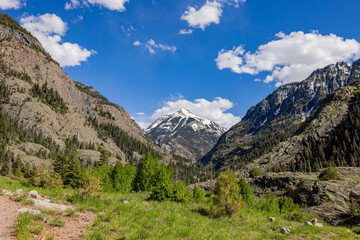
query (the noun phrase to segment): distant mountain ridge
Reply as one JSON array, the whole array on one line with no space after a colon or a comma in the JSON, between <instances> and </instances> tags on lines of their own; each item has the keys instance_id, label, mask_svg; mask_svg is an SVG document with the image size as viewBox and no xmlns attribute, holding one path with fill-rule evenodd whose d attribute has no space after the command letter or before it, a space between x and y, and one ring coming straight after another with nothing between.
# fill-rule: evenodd
<instances>
[{"instance_id":1,"label":"distant mountain ridge","mask_svg":"<svg viewBox=\"0 0 360 240\"><path fill-rule=\"evenodd\" d=\"M360 61L356 61L352 64L343 62L332 64L320 69L315 70L308 78L301 82L288 84L280 87L255 106L250 108L242 121L235 125L221 137L213 149L205 156L200 161L208 166L219 170L229 166L233 166L239 169L272 150L273 147L293 135L296 130L312 113L316 111L322 101L329 94L360 79Z\"/></svg>"},{"instance_id":2,"label":"distant mountain ridge","mask_svg":"<svg viewBox=\"0 0 360 240\"><path fill-rule=\"evenodd\" d=\"M159 118L145 130L145 134L147 135L162 148L174 154L190 159L194 161L199 159L211 149L217 141L220 136L227 130L212 121L211 121L195 115L186 109L184 107L178 111Z\"/></svg>"}]
</instances>

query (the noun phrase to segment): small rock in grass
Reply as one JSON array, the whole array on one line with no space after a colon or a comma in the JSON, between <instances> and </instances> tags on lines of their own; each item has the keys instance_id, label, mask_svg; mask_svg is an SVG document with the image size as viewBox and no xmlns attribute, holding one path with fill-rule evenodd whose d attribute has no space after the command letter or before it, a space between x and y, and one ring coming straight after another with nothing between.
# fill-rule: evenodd
<instances>
[{"instance_id":1,"label":"small rock in grass","mask_svg":"<svg viewBox=\"0 0 360 240\"><path fill-rule=\"evenodd\" d=\"M127 200L124 200L123 202L124 204L128 204L131 203Z\"/></svg>"},{"instance_id":2,"label":"small rock in grass","mask_svg":"<svg viewBox=\"0 0 360 240\"><path fill-rule=\"evenodd\" d=\"M316 218L311 222L314 226L316 224L318 220Z\"/></svg>"},{"instance_id":3,"label":"small rock in grass","mask_svg":"<svg viewBox=\"0 0 360 240\"><path fill-rule=\"evenodd\" d=\"M151 205L149 203L145 201L144 203L146 206Z\"/></svg>"},{"instance_id":4,"label":"small rock in grass","mask_svg":"<svg viewBox=\"0 0 360 240\"><path fill-rule=\"evenodd\" d=\"M312 225L319 227L323 227L323 224L321 223L316 222L316 223Z\"/></svg>"},{"instance_id":5,"label":"small rock in grass","mask_svg":"<svg viewBox=\"0 0 360 240\"><path fill-rule=\"evenodd\" d=\"M276 218L274 217L269 217L269 219L271 222L275 222Z\"/></svg>"},{"instance_id":6,"label":"small rock in grass","mask_svg":"<svg viewBox=\"0 0 360 240\"><path fill-rule=\"evenodd\" d=\"M2 195L3 194L7 196L13 196L14 195L11 191L3 189L2 191Z\"/></svg>"},{"instance_id":7,"label":"small rock in grass","mask_svg":"<svg viewBox=\"0 0 360 240\"><path fill-rule=\"evenodd\" d=\"M33 215L39 215L42 213L38 210L34 210L29 208L22 208L17 211L20 213L24 213L26 212Z\"/></svg>"},{"instance_id":8,"label":"small rock in grass","mask_svg":"<svg viewBox=\"0 0 360 240\"><path fill-rule=\"evenodd\" d=\"M37 198L38 196L38 192L35 190L31 190L29 193L32 198Z\"/></svg>"},{"instance_id":9,"label":"small rock in grass","mask_svg":"<svg viewBox=\"0 0 360 240\"><path fill-rule=\"evenodd\" d=\"M308 221L309 222L305 222L305 225L314 225L312 223Z\"/></svg>"},{"instance_id":10,"label":"small rock in grass","mask_svg":"<svg viewBox=\"0 0 360 240\"><path fill-rule=\"evenodd\" d=\"M16 195L20 195L24 194L24 191L21 189L17 189L15 192Z\"/></svg>"},{"instance_id":11,"label":"small rock in grass","mask_svg":"<svg viewBox=\"0 0 360 240\"><path fill-rule=\"evenodd\" d=\"M280 231L282 234L286 234L291 232L291 226L278 226L278 229L280 229Z\"/></svg>"}]
</instances>

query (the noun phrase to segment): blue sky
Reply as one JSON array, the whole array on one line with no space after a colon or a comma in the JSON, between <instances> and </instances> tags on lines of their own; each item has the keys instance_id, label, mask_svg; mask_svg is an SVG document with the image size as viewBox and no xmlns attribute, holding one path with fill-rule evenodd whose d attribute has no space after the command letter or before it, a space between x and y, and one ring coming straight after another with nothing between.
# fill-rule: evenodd
<instances>
[{"instance_id":1,"label":"blue sky","mask_svg":"<svg viewBox=\"0 0 360 240\"><path fill-rule=\"evenodd\" d=\"M314 69L338 61L350 61L360 57L360 32L357 26L360 21L360 1L350 0L341 2L333 0L272 1L266 0L185 0L181 1L157 0L60 0L53 1L43 0L0 0L0 8L18 21L40 39L47 49L62 65L64 70L75 80L94 87L110 100L124 107L141 125L145 126L160 116L184 107L201 116L215 121L227 128L239 121L250 107L256 104L280 85L304 79Z\"/></svg>"}]
</instances>

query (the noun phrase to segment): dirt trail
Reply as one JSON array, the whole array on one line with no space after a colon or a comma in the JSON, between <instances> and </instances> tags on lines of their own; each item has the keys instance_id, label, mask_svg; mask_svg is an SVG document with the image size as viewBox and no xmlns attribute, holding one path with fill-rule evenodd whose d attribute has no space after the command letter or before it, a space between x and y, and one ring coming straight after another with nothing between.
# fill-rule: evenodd
<instances>
[{"instance_id":1,"label":"dirt trail","mask_svg":"<svg viewBox=\"0 0 360 240\"><path fill-rule=\"evenodd\" d=\"M22 206L15 202L11 200L10 200L8 196L0 196L0 239L3 240L14 240L16 239L14 226L15 226L16 219L19 215L18 211Z\"/></svg>"},{"instance_id":2,"label":"dirt trail","mask_svg":"<svg viewBox=\"0 0 360 240\"><path fill-rule=\"evenodd\" d=\"M44 229L39 235L36 239L41 239L42 236L53 236L54 240L80 239L84 239L83 235L84 236L87 226L91 225L96 216L96 214L92 212L77 212L75 216L68 216L64 213L50 214L45 214L45 222L43 223ZM19 215L18 210L25 207L28 208L37 209L28 205L25 206L22 202L16 202L11 199L10 196L0 195L0 240L16 240L16 236L14 227L16 224L16 220ZM58 227L50 226L49 222L55 219L58 219L66 223L63 227Z\"/></svg>"}]
</instances>

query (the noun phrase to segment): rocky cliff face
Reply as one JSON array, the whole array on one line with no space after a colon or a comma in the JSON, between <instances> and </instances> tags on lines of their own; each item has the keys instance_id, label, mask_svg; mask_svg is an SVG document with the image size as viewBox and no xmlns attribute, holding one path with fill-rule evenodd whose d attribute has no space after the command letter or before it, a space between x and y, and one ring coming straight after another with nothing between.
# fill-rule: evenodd
<instances>
[{"instance_id":1,"label":"rocky cliff face","mask_svg":"<svg viewBox=\"0 0 360 240\"><path fill-rule=\"evenodd\" d=\"M217 124L209 120L197 116L185 109L180 109L179 111L162 117L156 120L149 128L145 130L146 134L163 149L169 152L189 159L194 161L199 159L203 156L214 146L218 139L226 130Z\"/></svg>"},{"instance_id":2,"label":"rocky cliff face","mask_svg":"<svg viewBox=\"0 0 360 240\"><path fill-rule=\"evenodd\" d=\"M242 120L223 135L215 146L201 161L207 165L219 169L225 166L233 166L241 168L270 151L277 145L291 137L299 126L313 113L317 110L322 100L331 93L360 79L360 60L351 65L347 63L337 63L315 71L306 79L302 82L285 85L280 87L258 104L250 109ZM338 112L343 114L343 111Z\"/></svg>"},{"instance_id":3,"label":"rocky cliff face","mask_svg":"<svg viewBox=\"0 0 360 240\"><path fill-rule=\"evenodd\" d=\"M115 104L111 103L92 88L87 87L80 83L75 83L43 49L40 43L11 19L7 19L0 23L0 80L9 90L9 101L2 103L2 111L6 112L11 118L16 119L26 129L31 129L42 134L42 136L49 137L58 144L61 149L65 148L65 139L75 137L81 143L94 145L105 149L115 156L120 156L124 161L133 156L110 136L104 136L89 120L98 124L108 124L119 128L128 139L153 149L160 151L143 133L139 126L134 122L123 108ZM67 111L59 112L49 101L49 95L43 95L51 93L66 106ZM139 147L139 151L134 151L135 155L142 154ZM41 89L36 90L36 85Z\"/></svg>"}]
</instances>

